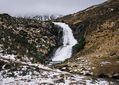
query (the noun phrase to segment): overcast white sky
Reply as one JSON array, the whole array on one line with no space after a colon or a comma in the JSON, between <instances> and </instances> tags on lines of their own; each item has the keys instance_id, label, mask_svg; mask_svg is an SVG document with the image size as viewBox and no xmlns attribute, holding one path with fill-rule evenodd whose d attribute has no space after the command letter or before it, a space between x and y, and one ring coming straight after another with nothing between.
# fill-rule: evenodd
<instances>
[{"instance_id":1,"label":"overcast white sky","mask_svg":"<svg viewBox=\"0 0 119 85\"><path fill-rule=\"evenodd\" d=\"M14 16L18 15L22 16L26 15L24 16L29 15L34 15L49 14L60 14L64 15L73 13L81 10L93 5L102 3L103 2L107 0L0 0L0 13L8 13L12 15L16 15Z\"/></svg>"}]
</instances>

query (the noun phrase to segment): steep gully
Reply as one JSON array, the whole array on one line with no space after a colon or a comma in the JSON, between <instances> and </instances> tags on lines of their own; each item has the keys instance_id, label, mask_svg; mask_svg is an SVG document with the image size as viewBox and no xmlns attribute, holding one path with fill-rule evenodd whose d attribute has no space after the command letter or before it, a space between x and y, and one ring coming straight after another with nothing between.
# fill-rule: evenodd
<instances>
[{"instance_id":1,"label":"steep gully","mask_svg":"<svg viewBox=\"0 0 119 85\"><path fill-rule=\"evenodd\" d=\"M59 22L53 22L54 24L55 25L63 29L63 35L62 39L63 41L63 45L59 47L56 51L53 56L52 61L50 64L51 64L54 63L52 64L62 62L67 59L71 57L72 53L72 48L76 43L77 45L77 41L74 37L71 29L67 24Z\"/></svg>"}]
</instances>

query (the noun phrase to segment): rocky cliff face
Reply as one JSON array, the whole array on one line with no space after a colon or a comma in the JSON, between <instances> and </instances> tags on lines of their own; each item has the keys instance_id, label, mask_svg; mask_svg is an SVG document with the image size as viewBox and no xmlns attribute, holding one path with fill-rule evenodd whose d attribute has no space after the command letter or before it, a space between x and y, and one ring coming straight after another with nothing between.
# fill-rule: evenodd
<instances>
[{"instance_id":1,"label":"rocky cliff face","mask_svg":"<svg viewBox=\"0 0 119 85\"><path fill-rule=\"evenodd\" d=\"M56 20L60 21L64 21L66 23L70 24L70 26L71 26L75 36L79 42L75 47L77 50L77 54L76 54L70 59L59 65L56 65L56 67L60 68L60 69L75 73L91 75L103 77L105 76L112 77L119 76L119 0L110 0L106 2L105 3L93 6L86 9L77 13L66 16ZM65 66L65 70L64 68Z\"/></svg>"},{"instance_id":2,"label":"rocky cliff face","mask_svg":"<svg viewBox=\"0 0 119 85\"><path fill-rule=\"evenodd\" d=\"M43 62L47 59L48 55L53 49L56 45L57 36L56 38L57 32L55 28L53 28L53 24L50 22L44 22L32 19L15 18L10 16L7 14L0 14L0 57L3 56L14 55L14 56L16 60L18 59L19 61L30 62L34 63L35 62ZM11 58L10 56L9 59Z\"/></svg>"}]
</instances>

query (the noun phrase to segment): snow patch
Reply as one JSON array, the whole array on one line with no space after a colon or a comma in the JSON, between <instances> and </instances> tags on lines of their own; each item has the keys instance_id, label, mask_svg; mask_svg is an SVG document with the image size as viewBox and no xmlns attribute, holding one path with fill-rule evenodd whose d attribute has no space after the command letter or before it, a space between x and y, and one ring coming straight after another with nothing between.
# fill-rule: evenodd
<instances>
[{"instance_id":1,"label":"snow patch","mask_svg":"<svg viewBox=\"0 0 119 85\"><path fill-rule=\"evenodd\" d=\"M4 54L4 56L1 52L0 54L0 57L3 58L13 60L15 60L16 55L12 54Z\"/></svg>"},{"instance_id":2,"label":"snow patch","mask_svg":"<svg viewBox=\"0 0 119 85\"><path fill-rule=\"evenodd\" d=\"M101 62L101 64L106 65L107 64L111 64L111 62L106 61L102 61L104 62Z\"/></svg>"}]
</instances>

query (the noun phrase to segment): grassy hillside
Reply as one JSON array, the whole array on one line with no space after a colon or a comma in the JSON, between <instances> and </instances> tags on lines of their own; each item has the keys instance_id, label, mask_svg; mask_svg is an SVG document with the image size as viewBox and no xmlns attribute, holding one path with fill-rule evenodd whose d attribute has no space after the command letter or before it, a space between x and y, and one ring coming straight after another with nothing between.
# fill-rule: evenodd
<instances>
[{"instance_id":1,"label":"grassy hillside","mask_svg":"<svg viewBox=\"0 0 119 85\"><path fill-rule=\"evenodd\" d=\"M56 38L57 30L53 28L53 24L50 22L44 22L32 19L17 18L9 16L8 14L0 14L0 56L14 55L16 56L15 59L20 61L29 62L40 62L40 63L47 59L49 53L52 52L53 49L56 45L57 36Z\"/></svg>"},{"instance_id":2,"label":"grassy hillside","mask_svg":"<svg viewBox=\"0 0 119 85\"><path fill-rule=\"evenodd\" d=\"M66 23L70 24L70 26L71 26L75 36L78 40L79 42L77 46L79 46L76 48L79 48L77 54L75 54L72 58L65 61L64 63L55 66L63 70L67 70L67 71L75 73L90 75L98 76L102 77L106 76L111 77L119 76L119 0L108 0L107 2L97 5L90 7L84 10L77 13L66 16L56 20L59 21L63 21ZM84 38L83 40L82 42L82 38ZM84 45L83 46L83 47L80 46ZM82 43L83 41L83 45ZM64 68L65 66L65 69Z\"/></svg>"}]
</instances>

